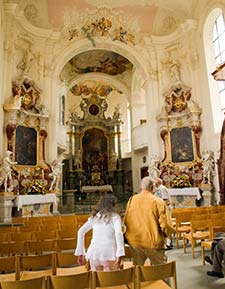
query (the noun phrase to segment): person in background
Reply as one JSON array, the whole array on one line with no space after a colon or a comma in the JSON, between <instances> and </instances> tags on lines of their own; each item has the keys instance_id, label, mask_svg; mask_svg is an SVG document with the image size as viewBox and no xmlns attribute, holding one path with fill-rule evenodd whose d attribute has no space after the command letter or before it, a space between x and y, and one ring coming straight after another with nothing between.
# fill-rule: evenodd
<instances>
[{"instance_id":1,"label":"person in background","mask_svg":"<svg viewBox=\"0 0 225 289\"><path fill-rule=\"evenodd\" d=\"M222 239L218 241L218 242L214 247L213 245L212 254L212 261L208 255L207 257L206 255L205 260L213 266L212 269L212 271L207 271L207 275L209 276L221 278L224 278L224 275L222 271L223 267L222 266L222 261L224 260L225 254L225 239Z\"/></svg>"},{"instance_id":2,"label":"person in background","mask_svg":"<svg viewBox=\"0 0 225 289\"><path fill-rule=\"evenodd\" d=\"M143 178L141 182L141 192L138 194L131 197L128 201L124 218L124 222L126 227L126 231L125 235L127 240L128 240L133 258L134 265L143 265L148 257L152 264L159 264L166 263L167 259L165 253L165 238L169 236L173 231L171 220L168 217L166 205L164 201L154 195L153 191L154 185L154 179L148 176Z\"/></svg>"},{"instance_id":3,"label":"person in background","mask_svg":"<svg viewBox=\"0 0 225 289\"><path fill-rule=\"evenodd\" d=\"M171 199L169 193L167 189L162 183L162 179L158 178L155 179L155 184L154 195L162 199L165 203L167 207L168 211L168 217L171 218L171 209L170 205L171 203ZM173 237L169 236L166 241L166 246L167 250L169 250L173 248L172 242L172 238Z\"/></svg>"},{"instance_id":4,"label":"person in background","mask_svg":"<svg viewBox=\"0 0 225 289\"><path fill-rule=\"evenodd\" d=\"M118 270L120 267L121 259L125 254L123 237L122 228L121 229L122 224L120 215L116 212L116 199L114 195L110 193L107 193L100 199L92 213L91 217L88 220L78 231L77 246L75 250L75 255L78 256L78 262L80 265L84 265L88 259L90 263L91 270L96 271L105 271ZM85 234L92 229L93 230L92 239L89 247L87 251L85 251L84 242Z\"/></svg>"}]
</instances>

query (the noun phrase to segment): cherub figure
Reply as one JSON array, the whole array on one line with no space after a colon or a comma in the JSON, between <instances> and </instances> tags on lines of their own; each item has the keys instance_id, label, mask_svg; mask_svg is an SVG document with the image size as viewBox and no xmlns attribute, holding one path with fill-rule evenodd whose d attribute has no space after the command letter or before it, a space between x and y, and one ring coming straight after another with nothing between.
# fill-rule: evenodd
<instances>
[{"instance_id":1,"label":"cherub figure","mask_svg":"<svg viewBox=\"0 0 225 289\"><path fill-rule=\"evenodd\" d=\"M12 177L12 170L11 168L12 166L17 164L17 162L13 162L11 159L12 152L11 151L7 151L5 156L3 159L2 164L0 170L0 187L4 181L4 188L5 192L12 192L13 188Z\"/></svg>"},{"instance_id":2,"label":"cherub figure","mask_svg":"<svg viewBox=\"0 0 225 289\"><path fill-rule=\"evenodd\" d=\"M65 158L62 156L52 162L51 166L52 172L48 176L53 178L49 191L53 190L53 187L55 190L59 190L59 186L62 173L63 159Z\"/></svg>"}]
</instances>

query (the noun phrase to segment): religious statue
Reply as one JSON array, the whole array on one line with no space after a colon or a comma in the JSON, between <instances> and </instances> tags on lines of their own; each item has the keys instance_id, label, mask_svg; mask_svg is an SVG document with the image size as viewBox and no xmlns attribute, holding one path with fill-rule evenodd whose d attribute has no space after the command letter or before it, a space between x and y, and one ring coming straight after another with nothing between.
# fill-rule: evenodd
<instances>
[{"instance_id":1,"label":"religious statue","mask_svg":"<svg viewBox=\"0 0 225 289\"><path fill-rule=\"evenodd\" d=\"M203 183L206 184L211 184L212 182L212 178L215 171L215 167L214 156L213 152L208 150L204 150L202 156L201 161L202 159L203 169Z\"/></svg>"},{"instance_id":2,"label":"religious statue","mask_svg":"<svg viewBox=\"0 0 225 289\"><path fill-rule=\"evenodd\" d=\"M150 176L155 179L156 178L160 176L160 172L159 168L160 162L159 158L155 155L153 155L150 161L149 168L149 176Z\"/></svg>"},{"instance_id":3,"label":"religious statue","mask_svg":"<svg viewBox=\"0 0 225 289\"><path fill-rule=\"evenodd\" d=\"M171 57L170 56L168 63L169 63L169 67L170 75L173 81L178 83L181 82L180 70L181 66L180 63Z\"/></svg>"},{"instance_id":4,"label":"religious statue","mask_svg":"<svg viewBox=\"0 0 225 289\"><path fill-rule=\"evenodd\" d=\"M14 102L10 103L4 105L4 109L8 110L19 109L21 108L22 100L22 89L20 85L15 83L14 83L12 88L13 96L13 101Z\"/></svg>"},{"instance_id":5,"label":"religious statue","mask_svg":"<svg viewBox=\"0 0 225 289\"><path fill-rule=\"evenodd\" d=\"M4 188L5 192L12 192L13 188L12 177L12 170L11 168L12 166L17 164L17 162L13 162L11 159L12 152L11 151L7 151L5 156L3 159L0 169L0 187L4 181Z\"/></svg>"},{"instance_id":6,"label":"religious statue","mask_svg":"<svg viewBox=\"0 0 225 289\"><path fill-rule=\"evenodd\" d=\"M52 178L52 182L49 190L51 191L54 187L54 190L59 190L60 178L61 180L62 173L63 159L64 159L62 155L61 157L60 157L52 162L51 166L52 172L48 176Z\"/></svg>"}]
</instances>

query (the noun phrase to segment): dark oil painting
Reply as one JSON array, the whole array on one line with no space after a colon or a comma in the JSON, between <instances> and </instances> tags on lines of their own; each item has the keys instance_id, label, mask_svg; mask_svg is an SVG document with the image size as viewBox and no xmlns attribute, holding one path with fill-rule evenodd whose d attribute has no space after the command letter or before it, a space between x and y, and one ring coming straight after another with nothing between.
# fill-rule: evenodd
<instances>
[{"instance_id":1,"label":"dark oil painting","mask_svg":"<svg viewBox=\"0 0 225 289\"><path fill-rule=\"evenodd\" d=\"M84 135L82 140L83 154L83 161L82 165L84 170L91 172L96 172L103 171L108 169L108 165L107 144L107 138L105 135L103 130L95 128L86 131Z\"/></svg>"},{"instance_id":2,"label":"dark oil painting","mask_svg":"<svg viewBox=\"0 0 225 289\"><path fill-rule=\"evenodd\" d=\"M37 131L33 128L22 126L18 126L16 129L16 133L15 152L15 159L19 166L20 165L36 165L37 163Z\"/></svg>"},{"instance_id":3,"label":"dark oil painting","mask_svg":"<svg viewBox=\"0 0 225 289\"><path fill-rule=\"evenodd\" d=\"M192 137L192 131L190 127L183 127L181 128L176 128L171 130L170 134L171 152L172 158L172 162L176 163L183 162L189 162L194 160L193 142Z\"/></svg>"}]
</instances>

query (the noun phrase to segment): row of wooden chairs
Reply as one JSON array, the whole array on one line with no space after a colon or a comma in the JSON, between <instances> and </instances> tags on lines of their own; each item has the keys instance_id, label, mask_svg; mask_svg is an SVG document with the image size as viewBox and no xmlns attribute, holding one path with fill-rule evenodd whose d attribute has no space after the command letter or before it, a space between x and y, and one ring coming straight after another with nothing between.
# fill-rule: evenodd
<instances>
[{"instance_id":1,"label":"row of wooden chairs","mask_svg":"<svg viewBox=\"0 0 225 289\"><path fill-rule=\"evenodd\" d=\"M55 231L51 230L45 231L38 231L20 232L16 232L0 233L0 243L3 242L8 242L27 241L33 240L37 241L40 240L59 239L67 239L76 238L77 234L77 230L73 228L69 229L71 230L59 230Z\"/></svg>"},{"instance_id":2,"label":"row of wooden chairs","mask_svg":"<svg viewBox=\"0 0 225 289\"><path fill-rule=\"evenodd\" d=\"M173 219L175 223L175 231L176 243L177 249L179 246L179 240L182 239L182 235L185 233L189 233L191 229L190 222L196 220L196 221L205 220L210 220L214 221L221 219L225 220L225 210L224 212L216 213L213 211L205 211L203 210L201 214L194 214L193 212L184 210L183 214L180 210L180 214L176 214L176 218Z\"/></svg>"},{"instance_id":3,"label":"row of wooden chairs","mask_svg":"<svg viewBox=\"0 0 225 289\"><path fill-rule=\"evenodd\" d=\"M192 252L192 257L195 258L195 254L194 250L197 240L201 241L202 253L202 257L204 260L204 247L208 248L213 241L216 236L216 233L220 233L225 232L225 219L207 219L205 220L192 220L190 223L190 232L186 233L183 233L183 245L184 253L186 253L187 242L188 240L191 244Z\"/></svg>"},{"instance_id":4,"label":"row of wooden chairs","mask_svg":"<svg viewBox=\"0 0 225 289\"><path fill-rule=\"evenodd\" d=\"M22 280L48 275L65 275L74 274L78 273L85 272L89 269L88 266L79 266L77 263L76 257L73 252L53 252L48 254L38 255L23 256L19 255L13 256L0 258L0 281L5 280Z\"/></svg>"},{"instance_id":5,"label":"row of wooden chairs","mask_svg":"<svg viewBox=\"0 0 225 289\"><path fill-rule=\"evenodd\" d=\"M59 240L61 239L50 240L34 241L14 242L4 243L0 243L0 256L10 256L18 254L19 255L41 254L44 252L63 251L74 250L76 246L77 241L75 237L74 239L65 239ZM85 241L85 246L88 247L90 243L91 238L86 238Z\"/></svg>"},{"instance_id":6,"label":"row of wooden chairs","mask_svg":"<svg viewBox=\"0 0 225 289\"><path fill-rule=\"evenodd\" d=\"M101 287L108 287L126 285L129 289L131 285L133 289L138 289L143 288L142 283L146 286L146 282L148 282L148 288L156 289L157 288L165 289L172 288L163 281L168 278L172 278L173 282L173 288L177 289L176 266L175 260L166 264L151 266L131 266L131 267L115 271L103 272L89 271L77 273L70 275L56 275L47 273L41 276L37 274L36 276L30 274L30 278L15 280L5 281L0 280L1 289L69 289L73 288L80 289L89 288L93 289Z\"/></svg>"}]
</instances>

